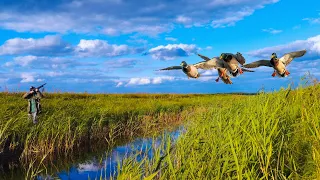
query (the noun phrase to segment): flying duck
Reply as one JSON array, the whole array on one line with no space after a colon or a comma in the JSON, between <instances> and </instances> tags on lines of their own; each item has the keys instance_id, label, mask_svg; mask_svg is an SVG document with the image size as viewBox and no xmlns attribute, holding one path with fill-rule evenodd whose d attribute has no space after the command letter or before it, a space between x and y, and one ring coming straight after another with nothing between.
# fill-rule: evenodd
<instances>
[{"instance_id":1,"label":"flying duck","mask_svg":"<svg viewBox=\"0 0 320 180\"><path fill-rule=\"evenodd\" d=\"M242 55L241 53L237 52L236 54L228 53L221 53L220 58L221 59L226 63L226 67L232 76L235 77L239 75L239 74L243 74L243 69L239 67L239 62L241 65L245 64L245 59ZM251 72L250 70L249 72Z\"/></svg>"},{"instance_id":2,"label":"flying duck","mask_svg":"<svg viewBox=\"0 0 320 180\"><path fill-rule=\"evenodd\" d=\"M287 77L290 73L286 68L291 62L294 58L296 58L304 56L307 51L305 50L300 50L302 51L297 51L288 53L284 55L280 58L277 57L276 53L272 53L271 59L269 60L260 60L253 62L249 64L243 65L243 67L248 68L255 68L261 66L273 67L274 71L272 75L274 78L277 74L280 77Z\"/></svg>"},{"instance_id":3,"label":"flying duck","mask_svg":"<svg viewBox=\"0 0 320 180\"><path fill-rule=\"evenodd\" d=\"M220 77L226 84L232 84L232 82L229 75L232 75L233 77L237 76L238 71L242 71L241 72L245 71L250 72L255 72L250 70L248 70L243 68L235 67L238 68L231 72L230 71L228 68L229 66L229 64L220 58L218 57L214 57L211 59L207 57L200 54L196 54L204 60L206 60L195 64L193 65L197 68L208 70L213 69L217 69L218 71L219 76L216 80L216 82L218 82ZM232 67L234 67L233 65Z\"/></svg>"},{"instance_id":4,"label":"flying duck","mask_svg":"<svg viewBox=\"0 0 320 180\"><path fill-rule=\"evenodd\" d=\"M159 70L176 70L181 69L188 77L188 79L193 78L199 78L200 76L200 75L197 68L194 65L190 64L189 65L184 61L182 61L180 65L181 66L173 66L161 69Z\"/></svg>"}]
</instances>

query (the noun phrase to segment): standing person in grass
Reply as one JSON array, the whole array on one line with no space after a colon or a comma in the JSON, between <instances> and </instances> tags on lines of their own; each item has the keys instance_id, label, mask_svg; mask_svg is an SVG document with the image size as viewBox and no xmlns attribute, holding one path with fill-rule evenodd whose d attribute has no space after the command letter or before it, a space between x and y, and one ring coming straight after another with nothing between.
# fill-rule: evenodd
<instances>
[{"instance_id":1,"label":"standing person in grass","mask_svg":"<svg viewBox=\"0 0 320 180\"><path fill-rule=\"evenodd\" d=\"M41 112L40 107L40 100L43 96L43 95L39 90L39 89L32 86L30 87L30 91L26 93L23 97L24 99L28 99L28 115L30 119L32 118L34 124L38 123L37 122L37 115Z\"/></svg>"}]
</instances>

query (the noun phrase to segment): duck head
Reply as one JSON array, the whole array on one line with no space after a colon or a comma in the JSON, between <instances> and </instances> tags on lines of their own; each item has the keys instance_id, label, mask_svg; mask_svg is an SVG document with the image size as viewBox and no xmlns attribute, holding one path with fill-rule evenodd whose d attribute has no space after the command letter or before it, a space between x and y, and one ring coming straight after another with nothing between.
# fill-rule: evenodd
<instances>
[{"instance_id":1,"label":"duck head","mask_svg":"<svg viewBox=\"0 0 320 180\"><path fill-rule=\"evenodd\" d=\"M223 53L220 55L220 59L225 60L223 61L229 62L232 58L233 57L229 54Z\"/></svg>"},{"instance_id":2,"label":"duck head","mask_svg":"<svg viewBox=\"0 0 320 180\"><path fill-rule=\"evenodd\" d=\"M279 62L279 58L278 60L276 53L272 53L270 61L273 66L277 66Z\"/></svg>"},{"instance_id":3,"label":"duck head","mask_svg":"<svg viewBox=\"0 0 320 180\"><path fill-rule=\"evenodd\" d=\"M180 65L183 67L187 67L187 63L184 61L182 61Z\"/></svg>"}]
</instances>

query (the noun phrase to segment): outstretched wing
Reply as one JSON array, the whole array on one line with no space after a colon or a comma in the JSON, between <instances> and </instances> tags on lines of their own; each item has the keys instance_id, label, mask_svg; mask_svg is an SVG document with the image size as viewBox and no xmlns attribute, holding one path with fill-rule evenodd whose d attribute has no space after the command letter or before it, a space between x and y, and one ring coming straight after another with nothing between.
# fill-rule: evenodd
<instances>
[{"instance_id":1,"label":"outstretched wing","mask_svg":"<svg viewBox=\"0 0 320 180\"><path fill-rule=\"evenodd\" d=\"M235 56L237 60L241 65L245 64L245 59L242 55L241 53L237 52L237 54Z\"/></svg>"},{"instance_id":2,"label":"outstretched wing","mask_svg":"<svg viewBox=\"0 0 320 180\"><path fill-rule=\"evenodd\" d=\"M182 69L182 66L172 66L170 67L169 67L161 69L159 70L173 70Z\"/></svg>"},{"instance_id":3,"label":"outstretched wing","mask_svg":"<svg viewBox=\"0 0 320 180\"><path fill-rule=\"evenodd\" d=\"M207 61L202 61L195 64L192 64L198 69L202 69L206 70L215 69L218 67L222 66L218 61L218 59L216 58L212 58L214 59L211 59Z\"/></svg>"},{"instance_id":4,"label":"outstretched wing","mask_svg":"<svg viewBox=\"0 0 320 180\"><path fill-rule=\"evenodd\" d=\"M247 64L243 65L243 67L248 68L255 68L260 66L264 66L273 67L270 62L269 60L260 60Z\"/></svg>"},{"instance_id":5,"label":"outstretched wing","mask_svg":"<svg viewBox=\"0 0 320 180\"><path fill-rule=\"evenodd\" d=\"M242 69L241 67L242 71L249 72L255 72L255 71L243 68Z\"/></svg>"},{"instance_id":6,"label":"outstretched wing","mask_svg":"<svg viewBox=\"0 0 320 180\"><path fill-rule=\"evenodd\" d=\"M301 57L307 52L306 50L303 50L299 51L291 52L286 54L282 57L280 59L286 66L291 63L291 62L294 58Z\"/></svg>"},{"instance_id":7,"label":"outstretched wing","mask_svg":"<svg viewBox=\"0 0 320 180\"><path fill-rule=\"evenodd\" d=\"M208 61L211 59L207 57L200 54L196 54L203 59L203 60Z\"/></svg>"}]
</instances>

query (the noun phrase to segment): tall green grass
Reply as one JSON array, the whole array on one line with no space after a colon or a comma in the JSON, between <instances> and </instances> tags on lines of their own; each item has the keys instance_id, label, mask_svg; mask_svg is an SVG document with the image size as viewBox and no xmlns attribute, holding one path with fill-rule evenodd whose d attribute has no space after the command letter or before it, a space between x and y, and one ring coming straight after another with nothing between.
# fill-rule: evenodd
<instances>
[{"instance_id":1,"label":"tall green grass","mask_svg":"<svg viewBox=\"0 0 320 180\"><path fill-rule=\"evenodd\" d=\"M97 146L107 144L111 147L115 144L116 140L123 136L129 138L140 134L144 134L153 132L175 124L179 124L183 119L186 119L200 107L209 106L222 99L222 96L208 95L173 95L169 94L161 95L134 95L116 95L98 94L94 95L84 94L54 93L51 94L45 93L41 102L43 110L39 117L39 123L35 125L28 119L27 112L27 100L22 98L23 93L0 93L0 153L6 149L12 151L16 149L22 149L21 160L28 163L33 162L35 158L42 162L42 157L53 158L73 154L75 149L79 151L90 146L92 149ZM244 97L239 95L232 95L239 98ZM230 96L229 99L234 98Z\"/></svg>"},{"instance_id":2,"label":"tall green grass","mask_svg":"<svg viewBox=\"0 0 320 180\"><path fill-rule=\"evenodd\" d=\"M320 179L320 85L313 85L306 88L301 87L295 90L282 89L278 92L264 93L254 96L249 96L231 101L227 98L208 108L198 110L186 126L187 130L178 140L173 147L170 140L163 143L167 146L153 149L156 155L151 159L145 158L141 161L137 161L132 157L124 160L119 167L119 173L116 179L136 179L140 178L151 179L253 179ZM160 150L165 152L159 154Z\"/></svg>"}]
</instances>

